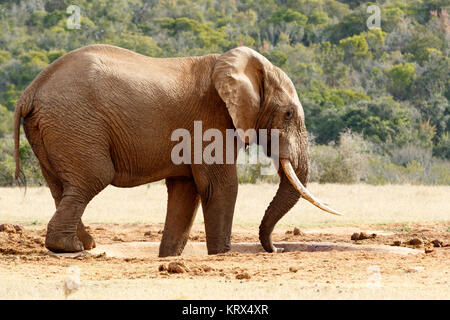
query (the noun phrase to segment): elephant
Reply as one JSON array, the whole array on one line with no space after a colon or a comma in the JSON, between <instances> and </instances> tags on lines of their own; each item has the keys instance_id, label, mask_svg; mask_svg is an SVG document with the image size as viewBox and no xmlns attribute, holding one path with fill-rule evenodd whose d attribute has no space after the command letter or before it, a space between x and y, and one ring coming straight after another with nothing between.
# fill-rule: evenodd
<instances>
[{"instance_id":1,"label":"elephant","mask_svg":"<svg viewBox=\"0 0 450 320\"><path fill-rule=\"evenodd\" d=\"M212 163L175 164L171 159L171 152L176 142L170 139L172 132L179 127L193 132L193 122L200 120L204 129L214 128L224 133L228 129L256 129L279 130L279 187L265 213L259 228L259 238L264 249L268 252L281 251L272 244L271 235L275 225L302 197L323 210L336 214L340 214L316 198L306 189L309 169L308 142L304 113L293 83L285 73L252 48L238 47L221 54L211 54L197 57L159 58L148 57L116 46L97 44L83 47L65 54L46 67L28 86L17 101L14 120L16 179L20 176L19 145L21 124L54 199L56 210L47 227L45 246L53 252L77 252L95 248L95 240L86 230L81 218L89 201L109 185L127 188L165 179L168 192L167 212L159 253L160 257L180 255L184 249L199 203L203 207L207 250L209 255L230 251L232 224L238 188L236 163ZM244 137L246 145L258 143L257 138Z\"/></svg>"}]
</instances>

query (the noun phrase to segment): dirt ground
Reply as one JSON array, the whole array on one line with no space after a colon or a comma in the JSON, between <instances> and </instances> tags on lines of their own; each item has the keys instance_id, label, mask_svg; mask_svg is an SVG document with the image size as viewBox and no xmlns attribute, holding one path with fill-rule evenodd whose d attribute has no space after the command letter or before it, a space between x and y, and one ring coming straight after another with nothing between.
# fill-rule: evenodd
<instances>
[{"instance_id":1,"label":"dirt ground","mask_svg":"<svg viewBox=\"0 0 450 320\"><path fill-rule=\"evenodd\" d=\"M273 237L275 242L319 241L360 244L397 245L419 249L422 253L405 255L363 251L291 252L275 254L263 253L233 253L211 256L204 255L163 258L152 257L140 259L130 258L120 259L98 254L73 258L53 256L44 248L45 228L29 226L25 227L10 224L0 225L0 299L80 298L187 299L349 299L388 299L392 298L407 299L450 299L450 241L449 222L421 222L347 227L307 228L277 227ZM163 224L96 224L88 227L99 245L134 241L145 242L161 241ZM257 227L236 226L233 230L232 242L258 242ZM195 224L189 242L205 242L203 224ZM74 270L80 273L79 284L72 290L67 284ZM364 232L369 239L352 240L359 232Z\"/></svg>"},{"instance_id":2,"label":"dirt ground","mask_svg":"<svg viewBox=\"0 0 450 320\"><path fill-rule=\"evenodd\" d=\"M115 244L126 246L135 242L157 248L166 214L167 193L164 183L154 184L127 189L109 187L92 200L82 218L99 244L96 253L73 258L50 255L44 246L45 228L55 209L48 187L31 187L26 190L15 188L0 188L0 225L7 224L0 232L0 299L247 299L449 299L450 223L450 186L420 186L404 185L386 186L322 184L310 183L308 188L317 196L346 215L342 217L326 214L305 201L300 201L276 226L273 238L275 242L328 242L358 245L385 245L390 249L395 244L417 249L419 253L406 255L364 250L299 251L276 254L253 252L208 256L204 253L163 259L157 257L154 250L148 257L136 259L137 249L128 254L136 258L121 258L105 255L98 249ZM232 242L258 242L258 227L265 210L276 192L277 186L269 184L240 185L234 216ZM200 207L187 245L205 242L203 217ZM352 235L363 231L368 235L366 240L351 240ZM300 232L293 233L296 226Z\"/></svg>"}]
</instances>

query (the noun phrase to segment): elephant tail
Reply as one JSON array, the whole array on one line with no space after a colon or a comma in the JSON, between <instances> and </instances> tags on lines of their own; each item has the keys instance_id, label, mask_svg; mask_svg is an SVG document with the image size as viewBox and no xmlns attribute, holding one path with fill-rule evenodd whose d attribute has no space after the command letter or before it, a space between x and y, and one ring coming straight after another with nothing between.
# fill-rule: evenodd
<instances>
[{"instance_id":1,"label":"elephant tail","mask_svg":"<svg viewBox=\"0 0 450 320\"><path fill-rule=\"evenodd\" d=\"M33 107L32 107L34 95L30 95L29 90L25 90L25 92L21 96L17 102L15 111L14 120L14 146L15 144L14 155L16 168L15 173L15 180L19 179L20 171L20 159L19 155L20 141L20 131L21 119L26 117L31 111Z\"/></svg>"}]
</instances>

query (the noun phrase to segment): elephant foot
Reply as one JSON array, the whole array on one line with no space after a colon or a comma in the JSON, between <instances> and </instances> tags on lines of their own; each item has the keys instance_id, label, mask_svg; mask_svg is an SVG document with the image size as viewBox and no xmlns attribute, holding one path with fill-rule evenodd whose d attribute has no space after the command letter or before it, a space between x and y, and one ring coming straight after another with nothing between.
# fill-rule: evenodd
<instances>
[{"instance_id":1,"label":"elephant foot","mask_svg":"<svg viewBox=\"0 0 450 320\"><path fill-rule=\"evenodd\" d=\"M160 245L159 252L159 257L162 257L177 256L181 255L185 246L187 242L187 238L184 239L178 242L174 241L171 239L167 237L167 232L165 237L163 234L163 238Z\"/></svg>"},{"instance_id":2,"label":"elephant foot","mask_svg":"<svg viewBox=\"0 0 450 320\"><path fill-rule=\"evenodd\" d=\"M82 243L84 248L84 250L90 250L96 247L96 244L94 239L85 229L83 225L79 224L77 230L77 235L79 239Z\"/></svg>"},{"instance_id":3,"label":"elephant foot","mask_svg":"<svg viewBox=\"0 0 450 320\"><path fill-rule=\"evenodd\" d=\"M46 248L53 252L59 253L68 252L79 252L84 250L83 244L80 240L76 234L69 234L69 235L61 233L47 233L46 238L45 244Z\"/></svg>"},{"instance_id":4,"label":"elephant foot","mask_svg":"<svg viewBox=\"0 0 450 320\"><path fill-rule=\"evenodd\" d=\"M182 252L183 251L179 249L165 248L160 246L159 255L160 258L174 256L180 256Z\"/></svg>"},{"instance_id":5,"label":"elephant foot","mask_svg":"<svg viewBox=\"0 0 450 320\"><path fill-rule=\"evenodd\" d=\"M208 250L208 255L211 255L222 254L226 253L230 251L230 249L215 249L211 250Z\"/></svg>"},{"instance_id":6,"label":"elephant foot","mask_svg":"<svg viewBox=\"0 0 450 320\"><path fill-rule=\"evenodd\" d=\"M207 246L208 255L223 254L229 252L231 249L231 245L229 244L227 245L218 247L214 246L216 247Z\"/></svg>"},{"instance_id":7,"label":"elephant foot","mask_svg":"<svg viewBox=\"0 0 450 320\"><path fill-rule=\"evenodd\" d=\"M227 236L225 239L221 238L216 238L210 237L206 239L208 255L222 254L227 253L231 251L231 236Z\"/></svg>"},{"instance_id":8,"label":"elephant foot","mask_svg":"<svg viewBox=\"0 0 450 320\"><path fill-rule=\"evenodd\" d=\"M175 246L168 246L162 243L161 243L159 251L159 257L180 256L182 252L184 247L182 248Z\"/></svg>"},{"instance_id":9,"label":"elephant foot","mask_svg":"<svg viewBox=\"0 0 450 320\"><path fill-rule=\"evenodd\" d=\"M231 249L231 243L228 239L225 244L221 241L220 242L215 239L208 239L207 237L207 249L208 255L222 254L225 253L229 252Z\"/></svg>"}]
</instances>

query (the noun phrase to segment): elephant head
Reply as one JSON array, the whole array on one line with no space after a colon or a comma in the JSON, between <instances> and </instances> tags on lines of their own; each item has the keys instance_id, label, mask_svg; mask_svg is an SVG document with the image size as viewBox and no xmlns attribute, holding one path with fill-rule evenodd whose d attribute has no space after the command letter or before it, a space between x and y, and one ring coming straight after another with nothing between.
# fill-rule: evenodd
<instances>
[{"instance_id":1,"label":"elephant head","mask_svg":"<svg viewBox=\"0 0 450 320\"><path fill-rule=\"evenodd\" d=\"M279 159L280 164L278 173L280 177L280 185L263 218L259 230L259 237L262 245L266 251L273 252L278 250L272 245L271 234L275 225L297 202L301 196L324 211L339 215L341 214L327 206L313 196L305 187L308 177L309 167L308 140L303 109L293 84L287 75L280 69L272 64L264 57L252 49L244 47L238 47L227 52L219 57L214 68L213 81L218 94L225 103L235 127L242 130L255 129L279 130L279 155L269 154L273 159ZM248 143L255 141L256 137L240 137Z\"/></svg>"}]
</instances>

